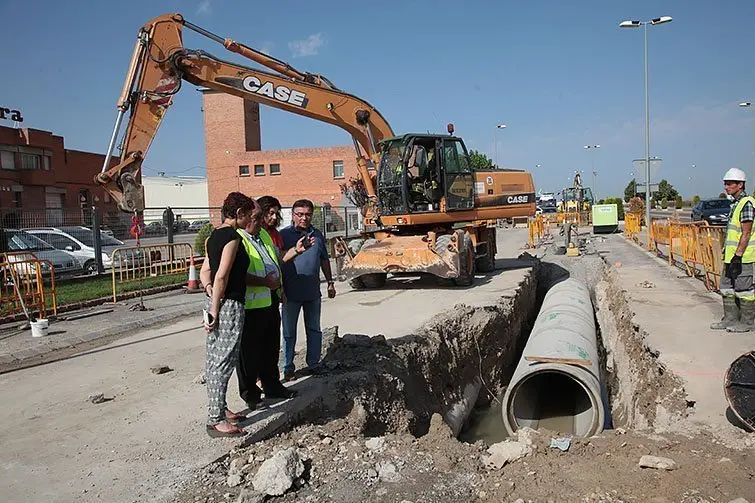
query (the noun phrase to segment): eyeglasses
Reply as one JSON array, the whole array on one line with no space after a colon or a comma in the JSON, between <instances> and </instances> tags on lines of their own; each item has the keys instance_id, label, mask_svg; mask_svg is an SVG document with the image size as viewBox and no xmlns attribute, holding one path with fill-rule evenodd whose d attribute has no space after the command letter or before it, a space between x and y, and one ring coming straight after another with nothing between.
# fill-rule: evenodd
<instances>
[{"instance_id":1,"label":"eyeglasses","mask_svg":"<svg viewBox=\"0 0 755 503\"><path fill-rule=\"evenodd\" d=\"M298 212L294 212L293 214L298 217L301 218L308 217L306 218L311 218L313 217L313 213L306 213Z\"/></svg>"}]
</instances>

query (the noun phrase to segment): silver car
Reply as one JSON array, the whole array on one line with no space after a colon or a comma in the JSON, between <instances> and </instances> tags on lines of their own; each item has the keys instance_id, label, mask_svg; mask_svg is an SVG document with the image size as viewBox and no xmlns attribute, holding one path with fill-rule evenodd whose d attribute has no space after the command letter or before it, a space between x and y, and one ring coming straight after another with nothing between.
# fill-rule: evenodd
<instances>
[{"instance_id":1,"label":"silver car","mask_svg":"<svg viewBox=\"0 0 755 503\"><path fill-rule=\"evenodd\" d=\"M4 229L7 249L10 253L8 258L10 263L19 262L34 258L45 261L41 263L42 275L46 278L50 276L50 263L53 266L56 280L62 278L75 276L83 274L83 269L76 259L67 253L56 249L46 242L33 235L22 230L14 229ZM36 273L36 268L31 264L27 265L20 263L16 267L17 273L23 275Z\"/></svg>"}]
</instances>

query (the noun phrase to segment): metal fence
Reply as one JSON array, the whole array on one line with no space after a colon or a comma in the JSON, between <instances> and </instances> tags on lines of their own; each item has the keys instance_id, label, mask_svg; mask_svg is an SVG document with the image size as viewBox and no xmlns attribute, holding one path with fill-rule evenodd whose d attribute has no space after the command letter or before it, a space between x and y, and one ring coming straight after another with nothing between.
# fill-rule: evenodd
<instances>
[{"instance_id":1,"label":"metal fence","mask_svg":"<svg viewBox=\"0 0 755 503\"><path fill-rule=\"evenodd\" d=\"M66 277L86 274L109 273L112 267L111 253L115 248L137 247L136 224L142 229L137 244L142 247L164 244L185 243L191 244L195 252L202 252L204 237L198 241L199 231L209 223L215 228L223 221L220 207L146 208L142 217L136 221L133 216L115 209L107 211L99 208L89 207L85 208L0 208L0 251L19 251L32 252L41 260L47 260L55 264L57 278L62 281ZM358 208L338 206L316 206L312 224L322 231L329 243L336 237L349 238L358 236L363 226L362 216ZM281 228L291 224L291 208L283 208ZM65 271L60 270L63 264L67 267Z\"/></svg>"}]
</instances>

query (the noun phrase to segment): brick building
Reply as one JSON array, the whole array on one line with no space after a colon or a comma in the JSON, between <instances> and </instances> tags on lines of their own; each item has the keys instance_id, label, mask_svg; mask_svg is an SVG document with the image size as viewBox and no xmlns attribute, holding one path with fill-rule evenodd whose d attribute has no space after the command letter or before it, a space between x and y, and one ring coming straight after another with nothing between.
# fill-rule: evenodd
<instances>
[{"instance_id":1,"label":"brick building","mask_svg":"<svg viewBox=\"0 0 755 503\"><path fill-rule=\"evenodd\" d=\"M276 150L262 150L261 140L259 104L234 96L209 90L203 90L203 101L209 205L219 207L229 192L240 191L255 197L265 195L275 195L285 207L300 198L308 198L318 205L346 206L351 204L341 195L339 185L358 175L354 146L340 146L304 149Z\"/></svg>"},{"instance_id":2,"label":"brick building","mask_svg":"<svg viewBox=\"0 0 755 503\"><path fill-rule=\"evenodd\" d=\"M82 218L82 208L98 207L105 213L117 212L116 204L105 191L93 181L94 175L100 171L104 160L104 155L64 148L64 138L45 131L28 128L14 128L0 126L0 212L5 226L63 225ZM117 158L112 158L113 164L117 163Z\"/></svg>"}]
</instances>

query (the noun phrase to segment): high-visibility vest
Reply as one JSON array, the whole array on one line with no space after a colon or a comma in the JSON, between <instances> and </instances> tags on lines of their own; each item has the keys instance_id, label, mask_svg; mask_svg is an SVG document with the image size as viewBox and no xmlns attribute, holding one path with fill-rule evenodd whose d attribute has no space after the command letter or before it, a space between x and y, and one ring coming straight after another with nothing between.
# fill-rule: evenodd
<instances>
[{"instance_id":1,"label":"high-visibility vest","mask_svg":"<svg viewBox=\"0 0 755 503\"><path fill-rule=\"evenodd\" d=\"M724 251L724 263L730 263L737 250L742 233L742 229L740 219L741 212L746 202L749 202L755 206L755 199L751 196L744 196L737 203L730 219L728 223ZM755 262L755 231L751 235L742 259L742 263L751 263Z\"/></svg>"},{"instance_id":2,"label":"high-visibility vest","mask_svg":"<svg viewBox=\"0 0 755 503\"><path fill-rule=\"evenodd\" d=\"M246 274L261 277L266 277L264 262L256 248L248 237L246 232L241 229L236 230L242 238L242 242L250 262ZM247 285L245 297L245 310L264 308L272 305L271 290L264 286L251 286ZM275 246L268 232L264 229L260 229L259 234L265 248L277 266L281 283L281 287L276 292L279 298L281 297L282 277Z\"/></svg>"}]
</instances>

